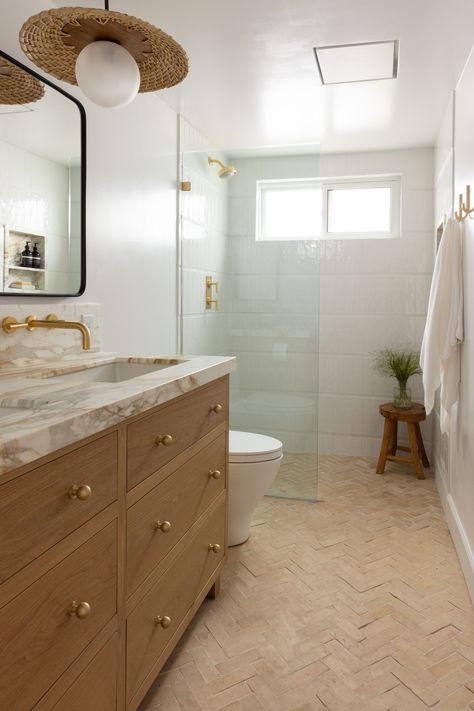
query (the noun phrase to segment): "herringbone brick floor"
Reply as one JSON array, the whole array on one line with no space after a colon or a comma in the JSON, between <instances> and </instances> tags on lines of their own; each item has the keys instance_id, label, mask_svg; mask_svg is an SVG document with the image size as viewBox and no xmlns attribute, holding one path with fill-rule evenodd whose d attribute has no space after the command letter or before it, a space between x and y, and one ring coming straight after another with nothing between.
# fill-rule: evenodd
<instances>
[{"instance_id":1,"label":"herringbone brick floor","mask_svg":"<svg viewBox=\"0 0 474 711\"><path fill-rule=\"evenodd\" d=\"M266 498L258 509L251 538L243 546L231 549L220 595L216 601L207 600L141 706L140 711L409 711L461 711L474 708L474 615L433 480L418 481L410 470L391 464L382 478L374 473L374 461L360 458L322 457L319 496L324 500L316 504Z\"/></svg>"}]
</instances>

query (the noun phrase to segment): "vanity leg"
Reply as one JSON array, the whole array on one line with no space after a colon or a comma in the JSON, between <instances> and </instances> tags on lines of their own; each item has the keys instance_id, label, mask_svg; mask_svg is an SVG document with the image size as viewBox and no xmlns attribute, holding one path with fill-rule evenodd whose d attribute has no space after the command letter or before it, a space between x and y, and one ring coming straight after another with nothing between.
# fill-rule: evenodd
<instances>
[{"instance_id":1,"label":"vanity leg","mask_svg":"<svg viewBox=\"0 0 474 711\"><path fill-rule=\"evenodd\" d=\"M216 599L220 592L220 576L218 576L215 582L210 589L207 595L208 598L212 599Z\"/></svg>"}]
</instances>

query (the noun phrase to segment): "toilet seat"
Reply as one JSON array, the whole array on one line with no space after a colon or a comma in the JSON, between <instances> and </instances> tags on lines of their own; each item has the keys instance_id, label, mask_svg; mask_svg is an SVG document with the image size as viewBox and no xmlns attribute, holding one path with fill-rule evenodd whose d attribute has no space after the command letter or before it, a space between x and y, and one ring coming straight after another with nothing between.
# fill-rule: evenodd
<instances>
[{"instance_id":1,"label":"toilet seat","mask_svg":"<svg viewBox=\"0 0 474 711\"><path fill-rule=\"evenodd\" d=\"M235 431L229 431L229 463L250 463L265 462L279 459L282 455L282 443L275 438L268 436L254 433Z\"/></svg>"}]
</instances>

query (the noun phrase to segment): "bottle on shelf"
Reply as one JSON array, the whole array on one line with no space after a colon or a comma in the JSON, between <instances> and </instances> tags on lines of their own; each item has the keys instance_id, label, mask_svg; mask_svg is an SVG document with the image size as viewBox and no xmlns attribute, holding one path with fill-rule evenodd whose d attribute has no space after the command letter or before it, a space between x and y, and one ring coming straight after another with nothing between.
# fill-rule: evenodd
<instances>
[{"instance_id":1,"label":"bottle on shelf","mask_svg":"<svg viewBox=\"0 0 474 711\"><path fill-rule=\"evenodd\" d=\"M21 266L24 267L29 267L31 268L33 266L33 262L32 253L30 249L30 243L31 242L27 241L25 247L25 248L21 254Z\"/></svg>"},{"instance_id":2,"label":"bottle on shelf","mask_svg":"<svg viewBox=\"0 0 474 711\"><path fill-rule=\"evenodd\" d=\"M41 268L41 257L40 253L38 249L38 243L34 243L34 247L32 253L32 267L37 269Z\"/></svg>"}]
</instances>

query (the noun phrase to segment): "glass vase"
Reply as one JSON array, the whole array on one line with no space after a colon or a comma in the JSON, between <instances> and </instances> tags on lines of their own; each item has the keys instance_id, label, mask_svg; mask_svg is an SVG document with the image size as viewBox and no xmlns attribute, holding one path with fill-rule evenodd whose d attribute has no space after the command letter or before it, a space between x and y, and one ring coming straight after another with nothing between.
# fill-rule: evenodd
<instances>
[{"instance_id":1,"label":"glass vase","mask_svg":"<svg viewBox=\"0 0 474 711\"><path fill-rule=\"evenodd\" d=\"M399 384L394 388L393 399L393 405L398 409L410 409L412 405L411 393L411 389L406 386L407 385Z\"/></svg>"}]
</instances>

